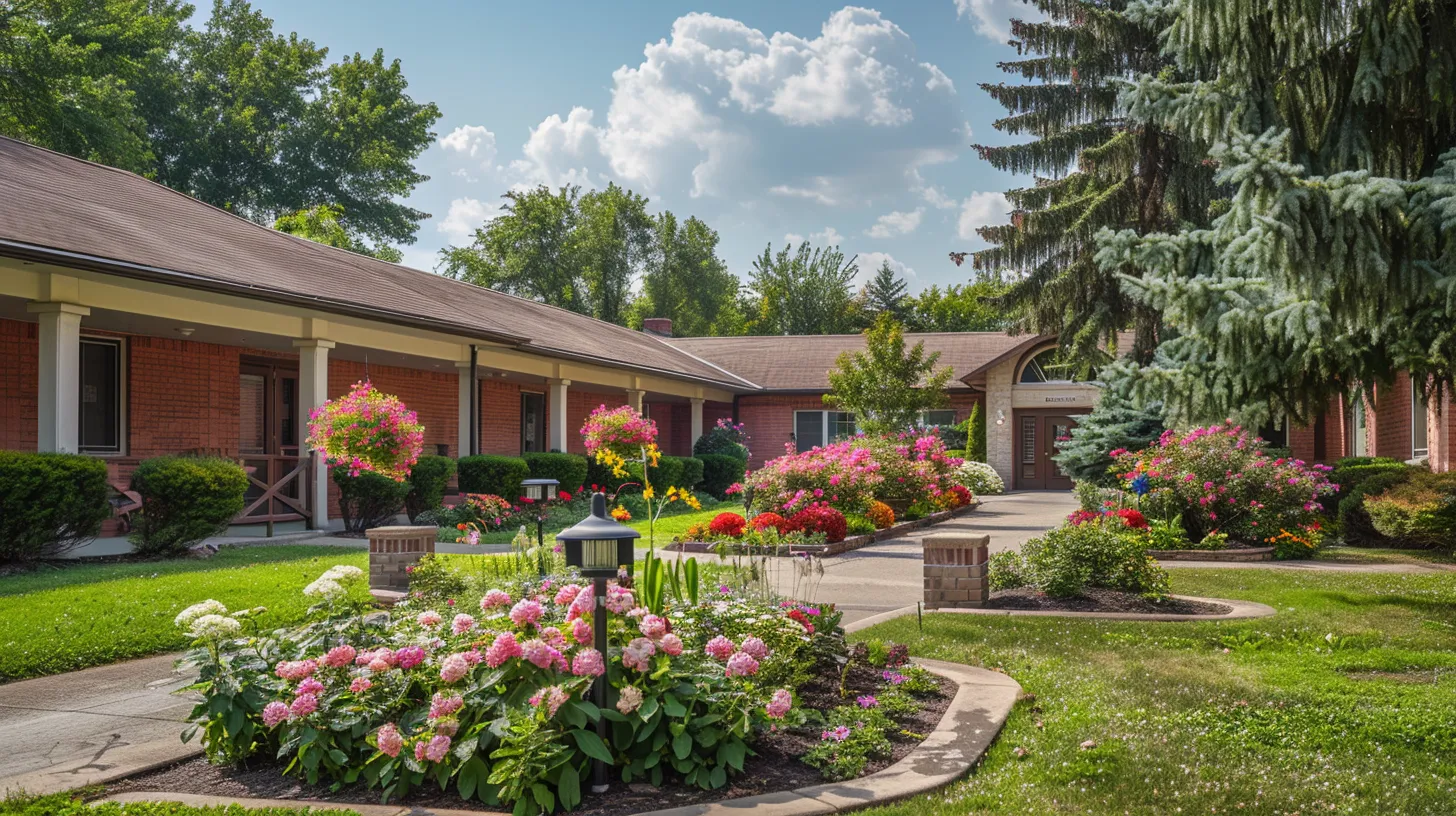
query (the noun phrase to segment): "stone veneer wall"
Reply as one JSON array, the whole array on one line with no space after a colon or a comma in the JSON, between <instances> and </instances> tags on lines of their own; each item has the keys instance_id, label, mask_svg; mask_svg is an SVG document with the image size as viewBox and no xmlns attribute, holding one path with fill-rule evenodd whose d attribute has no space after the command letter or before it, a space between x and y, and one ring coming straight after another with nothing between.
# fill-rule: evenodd
<instances>
[{"instance_id":1,"label":"stone veneer wall","mask_svg":"<svg viewBox=\"0 0 1456 816\"><path fill-rule=\"evenodd\" d=\"M987 371L985 412L988 462L1003 479L1008 489L1012 489L1014 481L1013 438L1014 429L1012 403L1012 381L1019 359L1010 359ZM997 425L997 411L1004 412L1004 424Z\"/></svg>"}]
</instances>

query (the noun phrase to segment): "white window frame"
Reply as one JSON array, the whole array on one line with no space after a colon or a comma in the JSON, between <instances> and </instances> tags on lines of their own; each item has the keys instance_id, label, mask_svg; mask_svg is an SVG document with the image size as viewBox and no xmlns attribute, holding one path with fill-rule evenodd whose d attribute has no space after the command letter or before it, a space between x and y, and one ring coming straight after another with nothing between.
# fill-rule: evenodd
<instances>
[{"instance_id":1,"label":"white window frame","mask_svg":"<svg viewBox=\"0 0 1456 816\"><path fill-rule=\"evenodd\" d=\"M1411 461L1416 462L1429 456L1429 408L1427 402L1421 395L1415 379L1411 377ZM1426 446L1418 448L1416 435L1418 427L1425 438Z\"/></svg>"},{"instance_id":2,"label":"white window frame","mask_svg":"<svg viewBox=\"0 0 1456 816\"><path fill-rule=\"evenodd\" d=\"M113 450L84 449L80 447L81 403L78 403L76 422L78 453L101 458L115 458L127 456L129 444L129 413L128 373L129 347L126 337L82 333L79 338L82 344L89 342L99 342L117 346L117 423L117 448Z\"/></svg>"},{"instance_id":3,"label":"white window frame","mask_svg":"<svg viewBox=\"0 0 1456 816\"><path fill-rule=\"evenodd\" d=\"M1367 420L1363 393L1356 393L1350 402L1348 413L1348 426L1349 430L1347 444L1348 455L1354 457L1367 456L1368 447Z\"/></svg>"},{"instance_id":4,"label":"white window frame","mask_svg":"<svg viewBox=\"0 0 1456 816\"><path fill-rule=\"evenodd\" d=\"M830 430L831 423L829 418L831 414L842 414L851 417L857 428L857 417L851 412L822 409L822 410L793 410L793 431L796 450L799 446L798 431L800 414L820 414L821 437L820 446L828 445L838 440L831 437Z\"/></svg>"},{"instance_id":5,"label":"white window frame","mask_svg":"<svg viewBox=\"0 0 1456 816\"><path fill-rule=\"evenodd\" d=\"M921 428L941 428L952 427L959 423L956 417L957 411L953 408L947 409L932 409L921 411L917 419L918 423ZM929 415L937 412L946 412L951 414L951 422L942 424L937 424L929 422Z\"/></svg>"}]
</instances>

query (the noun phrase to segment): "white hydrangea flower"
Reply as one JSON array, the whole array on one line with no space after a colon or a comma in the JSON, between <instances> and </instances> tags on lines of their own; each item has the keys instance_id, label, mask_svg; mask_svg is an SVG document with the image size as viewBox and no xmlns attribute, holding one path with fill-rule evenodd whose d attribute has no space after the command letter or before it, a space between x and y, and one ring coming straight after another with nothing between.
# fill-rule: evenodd
<instances>
[{"instance_id":1,"label":"white hydrangea flower","mask_svg":"<svg viewBox=\"0 0 1456 816\"><path fill-rule=\"evenodd\" d=\"M204 637L221 639L238 633L241 629L241 623L233 618L218 614L205 614L192 622L191 635L200 638Z\"/></svg>"},{"instance_id":2,"label":"white hydrangea flower","mask_svg":"<svg viewBox=\"0 0 1456 816\"><path fill-rule=\"evenodd\" d=\"M330 580L345 586L355 583L364 577L364 571L357 567L348 565L335 565L322 574L321 579Z\"/></svg>"},{"instance_id":3,"label":"white hydrangea flower","mask_svg":"<svg viewBox=\"0 0 1456 816\"><path fill-rule=\"evenodd\" d=\"M340 597L346 594L345 588L335 580L325 577L321 577L305 587L303 591L303 595L331 599Z\"/></svg>"},{"instance_id":4,"label":"white hydrangea flower","mask_svg":"<svg viewBox=\"0 0 1456 816\"><path fill-rule=\"evenodd\" d=\"M195 621L204 616L211 615L215 616L227 614L228 610L220 601L209 599L188 607L178 614L174 621L175 625L182 628L187 628Z\"/></svg>"}]
</instances>

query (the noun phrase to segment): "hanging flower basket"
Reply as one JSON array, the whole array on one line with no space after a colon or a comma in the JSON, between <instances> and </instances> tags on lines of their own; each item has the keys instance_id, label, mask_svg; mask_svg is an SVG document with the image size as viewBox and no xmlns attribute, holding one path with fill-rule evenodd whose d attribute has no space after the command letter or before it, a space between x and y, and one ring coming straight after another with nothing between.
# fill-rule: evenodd
<instances>
[{"instance_id":1,"label":"hanging flower basket","mask_svg":"<svg viewBox=\"0 0 1456 816\"><path fill-rule=\"evenodd\" d=\"M655 466L660 455L656 442L658 431L655 424L629 405L610 409L602 404L589 415L581 430L587 452L599 463L613 468L614 473L620 477L626 476L628 462L645 460Z\"/></svg>"},{"instance_id":2,"label":"hanging flower basket","mask_svg":"<svg viewBox=\"0 0 1456 816\"><path fill-rule=\"evenodd\" d=\"M348 467L351 476L357 476L362 472L373 472L400 482L406 478L422 452L424 427L418 420L416 413L408 409L396 396L379 393L368 380L356 383L348 394L336 400L329 400L311 412L307 444L321 455L326 467Z\"/></svg>"}]
</instances>

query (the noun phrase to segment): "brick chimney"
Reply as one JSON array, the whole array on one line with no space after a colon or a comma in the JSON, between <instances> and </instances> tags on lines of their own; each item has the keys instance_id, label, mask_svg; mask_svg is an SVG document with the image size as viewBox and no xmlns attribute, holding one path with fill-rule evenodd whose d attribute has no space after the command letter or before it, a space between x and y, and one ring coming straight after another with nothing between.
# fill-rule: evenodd
<instances>
[{"instance_id":1,"label":"brick chimney","mask_svg":"<svg viewBox=\"0 0 1456 816\"><path fill-rule=\"evenodd\" d=\"M645 318L643 321L643 332L662 337L672 337L672 320L669 318Z\"/></svg>"}]
</instances>

